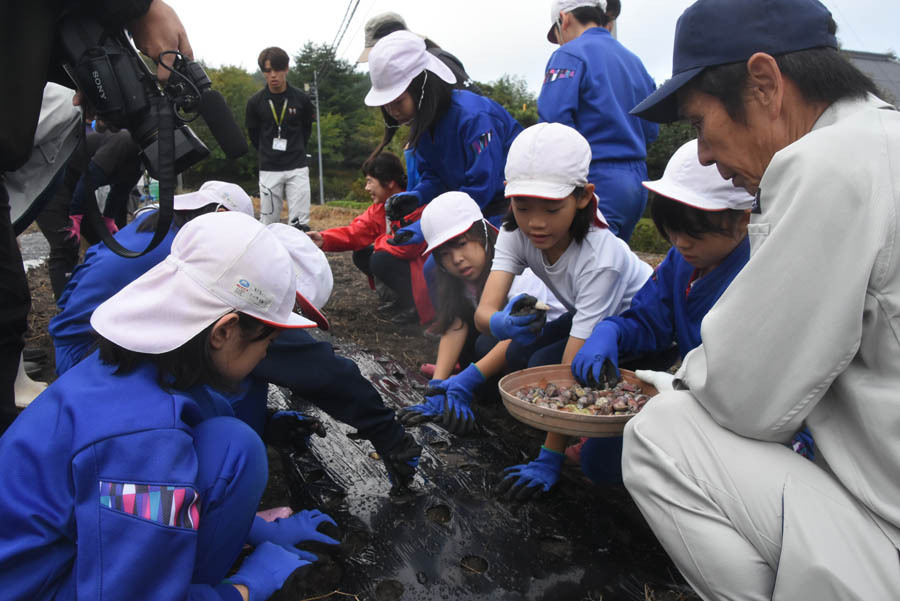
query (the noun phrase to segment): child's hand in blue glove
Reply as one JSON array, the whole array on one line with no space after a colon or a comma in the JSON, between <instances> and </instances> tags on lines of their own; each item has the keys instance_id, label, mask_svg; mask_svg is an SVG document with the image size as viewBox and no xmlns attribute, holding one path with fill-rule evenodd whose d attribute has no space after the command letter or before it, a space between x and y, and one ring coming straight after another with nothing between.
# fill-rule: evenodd
<instances>
[{"instance_id":1,"label":"child's hand in blue glove","mask_svg":"<svg viewBox=\"0 0 900 601\"><path fill-rule=\"evenodd\" d=\"M470 406L476 387L485 382L485 378L477 366L473 363L460 373L445 380L442 386L446 389L446 401L443 418L443 424L452 434L470 434L474 428L475 418Z\"/></svg>"},{"instance_id":2,"label":"child's hand in blue glove","mask_svg":"<svg viewBox=\"0 0 900 601\"><path fill-rule=\"evenodd\" d=\"M546 320L546 310L536 308L538 301L534 296L523 293L511 299L503 310L495 312L490 319L490 330L492 335L499 340L511 339L518 344L527 345L535 341Z\"/></svg>"},{"instance_id":3,"label":"child's hand in blue glove","mask_svg":"<svg viewBox=\"0 0 900 601\"><path fill-rule=\"evenodd\" d=\"M619 331L618 327L614 322L606 321L600 321L574 358L571 366L571 370L576 379L582 383L590 386L597 385L602 389L611 388L617 384L620 378L618 367L618 339Z\"/></svg>"},{"instance_id":4,"label":"child's hand in blue glove","mask_svg":"<svg viewBox=\"0 0 900 601\"><path fill-rule=\"evenodd\" d=\"M310 562L302 559L296 554L282 546L271 542L263 542L245 559L237 573L225 581L234 584L240 584L247 587L250 601L265 601L281 588L294 571L299 568L309 566Z\"/></svg>"},{"instance_id":5,"label":"child's hand in blue glove","mask_svg":"<svg viewBox=\"0 0 900 601\"><path fill-rule=\"evenodd\" d=\"M429 383L425 391L425 402L420 404L404 407L397 412L399 421L405 426L411 426L435 420L443 416L446 393L445 389L441 387L444 380L436 379L432 379Z\"/></svg>"},{"instance_id":6,"label":"child's hand in blue glove","mask_svg":"<svg viewBox=\"0 0 900 601\"><path fill-rule=\"evenodd\" d=\"M561 453L550 450L542 446L538 458L530 463L513 466L505 469L506 476L497 486L495 490L497 494L509 500L524 501L536 498L549 490L557 482L565 456Z\"/></svg>"}]
</instances>

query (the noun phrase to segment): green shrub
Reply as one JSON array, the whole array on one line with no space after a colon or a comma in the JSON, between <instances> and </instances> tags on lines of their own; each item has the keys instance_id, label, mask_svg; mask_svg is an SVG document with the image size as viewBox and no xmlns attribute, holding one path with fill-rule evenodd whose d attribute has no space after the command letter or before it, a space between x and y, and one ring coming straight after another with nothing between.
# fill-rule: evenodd
<instances>
[{"instance_id":1,"label":"green shrub","mask_svg":"<svg viewBox=\"0 0 900 601\"><path fill-rule=\"evenodd\" d=\"M666 254L672 245L667 240L660 236L652 219L646 218L641 218L635 228L629 244L633 251L657 254Z\"/></svg>"}]
</instances>

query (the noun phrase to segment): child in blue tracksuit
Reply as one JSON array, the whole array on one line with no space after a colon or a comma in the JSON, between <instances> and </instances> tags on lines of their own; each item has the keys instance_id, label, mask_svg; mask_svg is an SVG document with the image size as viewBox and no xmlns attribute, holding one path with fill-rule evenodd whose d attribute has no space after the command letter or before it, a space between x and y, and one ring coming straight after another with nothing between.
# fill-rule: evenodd
<instances>
[{"instance_id":1,"label":"child in blue tracksuit","mask_svg":"<svg viewBox=\"0 0 900 601\"><path fill-rule=\"evenodd\" d=\"M612 7L604 0L555 0L551 13L552 24L547 36L550 42L561 45L548 60L538 102L538 113L541 121L562 123L573 127L590 142L592 153L589 181L595 185L599 200L598 205L613 232L627 242L646 205L647 193L640 183L647 179L646 158L647 147L658 135L658 125L629 114L630 109L652 92L656 87L640 59L618 42L605 27L609 20L607 10Z\"/></svg>"},{"instance_id":2,"label":"child in blue tracksuit","mask_svg":"<svg viewBox=\"0 0 900 601\"><path fill-rule=\"evenodd\" d=\"M371 87L365 99L366 105L381 107L385 123L385 137L372 156L376 155L392 140L397 128L410 123L408 145L413 151L420 180L404 192L402 202L388 200L386 207L390 213L393 203L400 218L444 192L459 191L467 193L480 207L484 216L498 226L507 207L503 194L503 172L506 156L512 141L522 128L504 108L492 100L464 90L454 90L455 76L445 64L427 51L422 38L408 31L397 31L379 40L369 55Z\"/></svg>"},{"instance_id":3,"label":"child in blue tracksuit","mask_svg":"<svg viewBox=\"0 0 900 601\"><path fill-rule=\"evenodd\" d=\"M670 159L662 179L643 184L657 194L651 206L652 215L657 228L673 245L650 279L634 297L629 310L599 322L572 362L572 372L580 382L601 381L605 371L618 373L619 358L653 355L665 351L675 343L681 358L701 343L700 328L703 318L749 259L747 228L753 197L727 180L722 179L715 166L703 166L698 161L696 139L681 147ZM585 474L597 483L621 483L622 437L587 439L580 448L580 461ZM566 449L573 460L577 455L577 446Z\"/></svg>"},{"instance_id":4,"label":"child in blue tracksuit","mask_svg":"<svg viewBox=\"0 0 900 601\"><path fill-rule=\"evenodd\" d=\"M404 462L392 462L392 458L418 448L415 442L396 419L393 410L385 406L377 390L362 375L353 361L336 355L330 343L318 341L301 329L283 333L270 347L266 356L253 371L241 394L233 395L230 400L237 415L263 436L266 427L284 430L289 422L298 420L301 432L316 425L294 412L278 412L267 423L266 398L269 383L286 387L312 402L336 419L356 428L361 437L369 440L385 460L385 464L395 481L405 482L412 475L394 473L407 470ZM49 329L56 349L57 374L62 375L92 350L95 340L90 318L95 308L162 260L168 253L178 227L197 216L218 209L242 212L253 216L251 200L239 186L222 182L207 182L196 192L175 197L176 214L172 230L156 249L138 258L127 259L115 254L101 242L86 252L85 262L76 269L59 302L61 312L51 320ZM157 212L141 216L118 233L116 238L129 248L144 248L155 231ZM293 244L282 239L292 253L307 247L320 256L305 259L297 271L309 273L320 262L327 266L324 256L303 236L295 237ZM316 309L326 301L331 288L331 273L324 270L304 288L311 295L312 288L328 288L320 300L310 296ZM279 236L288 235L282 227L272 230Z\"/></svg>"},{"instance_id":5,"label":"child in blue tracksuit","mask_svg":"<svg viewBox=\"0 0 900 601\"><path fill-rule=\"evenodd\" d=\"M95 309L90 323L99 336L99 350L60 377L19 416L0 441L0 587L6 600L44 599L263 600L280 588L289 575L315 557L295 547L296 543L317 538L316 529L328 516L309 511L266 523L254 515L267 479L266 452L261 440L247 425L232 416L230 405L221 398L232 393L261 359L273 338L283 329L311 327L315 324L292 311L298 298L291 257L273 233L247 214L231 212L202 215L181 228L173 241L170 256ZM233 576L225 578L245 543L256 547Z\"/></svg>"}]
</instances>

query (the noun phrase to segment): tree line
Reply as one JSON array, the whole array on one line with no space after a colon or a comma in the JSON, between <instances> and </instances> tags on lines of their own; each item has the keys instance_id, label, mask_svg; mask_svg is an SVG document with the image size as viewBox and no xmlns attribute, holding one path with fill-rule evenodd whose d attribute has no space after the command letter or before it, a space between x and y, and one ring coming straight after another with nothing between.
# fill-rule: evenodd
<instances>
[{"instance_id":1,"label":"tree line","mask_svg":"<svg viewBox=\"0 0 900 601\"><path fill-rule=\"evenodd\" d=\"M294 57L288 75L288 83L313 95L314 72L318 83L319 107L318 114L322 136L322 158L325 175L325 195L327 200L342 198L365 201L369 198L362 190L361 165L381 140L384 128L380 109L364 106L363 100L370 86L369 75L355 70L355 65L336 57L329 45L309 42ZM252 145L246 155L238 159L227 159L201 118L190 125L211 150L211 156L185 173L185 180L189 185L211 179L220 179L240 182L252 191L257 177L257 155ZM206 68L213 87L221 93L245 134L244 119L247 100L266 84L259 70L251 73L240 67L226 66L218 68ZM515 75L504 75L495 81L486 83L477 82L481 92L503 106L526 128L538 121L536 97L530 92L524 79ZM660 176L670 155L691 136L690 128L683 124L662 127L660 138L648 151L648 165L651 177ZM313 183L313 197L317 198L318 158L317 132L315 126L306 152L312 155L310 173ZM403 135L398 135L388 148L402 157Z\"/></svg>"}]
</instances>

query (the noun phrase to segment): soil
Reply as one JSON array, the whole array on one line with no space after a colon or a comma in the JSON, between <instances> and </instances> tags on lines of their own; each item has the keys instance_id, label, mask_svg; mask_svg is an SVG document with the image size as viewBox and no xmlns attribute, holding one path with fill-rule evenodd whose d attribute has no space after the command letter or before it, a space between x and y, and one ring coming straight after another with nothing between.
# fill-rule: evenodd
<instances>
[{"instance_id":1,"label":"soil","mask_svg":"<svg viewBox=\"0 0 900 601\"><path fill-rule=\"evenodd\" d=\"M391 495L383 467L368 442L354 439L352 429L333 420L313 406L273 387L270 391L270 406L301 409L321 417L329 431L327 438L315 440L311 452L299 457L270 450L270 480L260 508L288 505L296 509L317 507L331 515L342 526L340 553L320 553L320 559L308 573L294 575L273 598L279 601L343 600L531 599L695 601L698 597L685 585L623 487L595 487L573 466L565 467L556 491L536 503L520 505L498 501L491 491L504 467L533 459L543 434L514 420L497 401L477 406L479 433L469 438L453 437L435 423L410 429L424 449L412 493L403 498ZM392 408L417 403L427 379L418 372L421 364L435 361L438 340L424 336L424 325L398 326L374 315L378 299L347 253L328 253L334 277L334 291L324 310L332 327L326 336L339 353L354 360ZM53 347L45 329L56 310L45 264L28 272L33 300L27 346L45 348L50 358L37 380L52 381ZM320 229L347 224L358 211L312 206L311 227ZM641 256L655 266L661 256Z\"/></svg>"}]
</instances>

